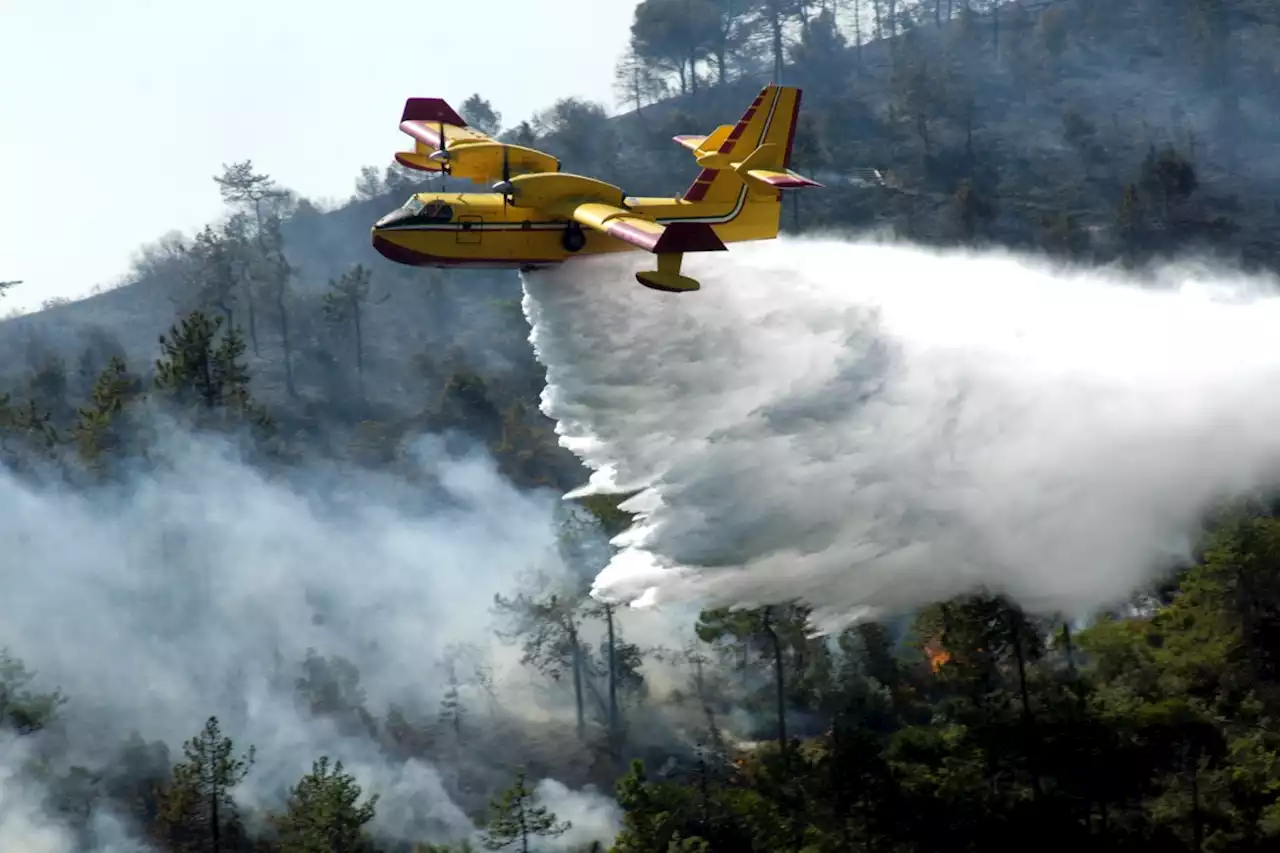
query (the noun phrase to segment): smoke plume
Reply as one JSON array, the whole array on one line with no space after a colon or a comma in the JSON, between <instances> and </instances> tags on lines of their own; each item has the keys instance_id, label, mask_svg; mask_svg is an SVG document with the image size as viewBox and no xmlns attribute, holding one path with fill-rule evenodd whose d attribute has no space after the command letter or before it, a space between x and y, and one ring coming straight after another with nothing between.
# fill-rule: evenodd
<instances>
[{"instance_id":1,"label":"smoke plume","mask_svg":"<svg viewBox=\"0 0 1280 853\"><path fill-rule=\"evenodd\" d=\"M824 239L785 239L685 260L704 288L695 294L661 294L637 286L631 274L652 258L631 255L594 259L526 276L524 304L537 354L549 369L542 410L557 420L561 441L595 471L584 493L639 493L623 506L639 513L635 525L616 541L622 548L594 583L597 596L644 605L667 601L749 606L800 598L815 607L815 627L831 630L859 617L903 610L981 586L1007 593L1031 609L1077 612L1113 603L1188 553L1205 511L1221 497L1269 485L1280 472L1279 301L1270 282L1187 264L1155 270L1141 283L1111 271L1054 268L1040 260Z\"/></svg>"},{"instance_id":2,"label":"smoke plume","mask_svg":"<svg viewBox=\"0 0 1280 853\"><path fill-rule=\"evenodd\" d=\"M55 853L83 848L63 820L45 809L46 787L30 773L29 751L52 756L55 776L76 764L111 774L121 743L134 731L168 747L168 764L182 759L181 746L214 714L240 751L254 744L257 761L236 793L252 826L265 809L281 808L286 790L323 754L343 763L366 791L381 796L372 830L381 838L413 842L468 838L476 830L449 783L466 764L491 792L511 783L515 770L509 744L492 744L495 728L544 720L558 709L539 704L516 650L494 639L489 611L495 593L509 594L517 576L555 554L554 494L520 494L503 479L486 453L452 457L438 442L422 440L404 462L405 478L316 463L271 477L243 463L229 442L196 437L166 423L158 432L169 437L123 487L80 493L0 475L0 578L0 644L38 674L30 690L61 688L68 698L55 730L20 739L0 752L0 848ZM461 746L435 763L392 756L377 731L392 705L407 710L410 722L436 720L446 683L439 665L448 648L460 645L492 669L494 697L486 698L463 662L458 667L465 728ZM355 671L330 673L342 704L365 708L374 724L348 712L317 716L298 697L307 653L347 659ZM542 787L551 810L582 817L573 837L610 841L617 826L598 795L547 780ZM97 852L132 852L138 828L102 810L89 823Z\"/></svg>"}]
</instances>

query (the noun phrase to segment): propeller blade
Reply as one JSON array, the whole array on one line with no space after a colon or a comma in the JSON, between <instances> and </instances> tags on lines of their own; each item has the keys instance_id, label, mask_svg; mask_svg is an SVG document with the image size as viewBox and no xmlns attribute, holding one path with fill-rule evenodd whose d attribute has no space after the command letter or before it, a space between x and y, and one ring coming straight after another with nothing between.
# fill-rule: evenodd
<instances>
[{"instance_id":1,"label":"propeller blade","mask_svg":"<svg viewBox=\"0 0 1280 853\"><path fill-rule=\"evenodd\" d=\"M503 183L505 187L503 195L504 215L506 211L509 203L509 193L511 189L510 179L509 156L509 148L504 143L503 148Z\"/></svg>"},{"instance_id":2,"label":"propeller blade","mask_svg":"<svg viewBox=\"0 0 1280 853\"><path fill-rule=\"evenodd\" d=\"M449 163L449 154L447 148L447 138L444 131L444 125L442 119L438 123L438 129L440 140L440 149L434 153L439 155L438 158L433 154L431 159L439 159L442 164L442 175L446 174L450 174Z\"/></svg>"}]
</instances>

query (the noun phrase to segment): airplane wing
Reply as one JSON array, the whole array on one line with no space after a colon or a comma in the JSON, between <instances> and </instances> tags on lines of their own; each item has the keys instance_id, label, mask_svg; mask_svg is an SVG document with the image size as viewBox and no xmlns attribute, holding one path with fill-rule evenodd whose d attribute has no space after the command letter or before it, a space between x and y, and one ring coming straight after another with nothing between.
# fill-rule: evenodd
<instances>
[{"instance_id":1,"label":"airplane wing","mask_svg":"<svg viewBox=\"0 0 1280 853\"><path fill-rule=\"evenodd\" d=\"M547 209L554 215L570 218L586 227L631 244L642 250L657 254L710 251L724 251L728 249L709 224L703 223L670 223L665 225L617 206L601 202L566 201L549 205Z\"/></svg>"},{"instance_id":2,"label":"airplane wing","mask_svg":"<svg viewBox=\"0 0 1280 853\"><path fill-rule=\"evenodd\" d=\"M467 178L476 183L492 182L512 175L559 171L559 159L528 147L506 144L471 126L442 98L411 98L406 101L399 128L415 140L415 150L411 152L397 152L396 159L404 166L421 171L446 173L458 178Z\"/></svg>"},{"instance_id":3,"label":"airplane wing","mask_svg":"<svg viewBox=\"0 0 1280 853\"><path fill-rule=\"evenodd\" d=\"M709 223L701 222L672 222L665 225L626 208L625 194L619 187L587 176L556 173L522 175L507 181L504 190L515 204L542 210L553 216L568 219L588 228L657 255L658 269L636 273L637 281L655 290L678 292L697 290L700 286L697 281L680 273L681 261L685 252L725 251L726 247Z\"/></svg>"}]
</instances>

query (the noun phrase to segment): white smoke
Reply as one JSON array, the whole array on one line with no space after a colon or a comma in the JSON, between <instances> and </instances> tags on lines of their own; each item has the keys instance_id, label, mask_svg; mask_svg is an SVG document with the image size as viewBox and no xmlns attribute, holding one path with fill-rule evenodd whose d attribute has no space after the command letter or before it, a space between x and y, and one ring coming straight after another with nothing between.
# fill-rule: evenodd
<instances>
[{"instance_id":1,"label":"white smoke","mask_svg":"<svg viewBox=\"0 0 1280 853\"><path fill-rule=\"evenodd\" d=\"M57 775L76 763L97 771L118 764L116 751L131 731L168 746L170 763L182 759L181 745L215 714L240 751L254 744L257 761L235 793L251 820L283 805L285 792L322 754L343 762L367 793L380 795L373 830L382 837L412 842L468 838L476 829L441 777L456 777L464 764L496 789L509 783L519 757L493 732L558 714L558 707L537 707L519 653L493 637L490 610L495 593L511 594L518 578L534 564L554 568L556 495L519 493L502 477L487 453L453 457L437 441L424 439L402 460L400 477L316 463L272 477L243 463L230 444L163 424L150 463L116 491L83 493L19 480L0 470L0 645L38 673L30 689L39 693L60 687L69 699L55 732L33 735L18 744L51 744ZM438 663L452 644L469 644L491 668L502 710L491 714L465 670L461 694L470 735L456 755L439 754L439 764L391 757L373 733L313 716L297 701L294 686L307 650L344 657L357 667L364 707L382 721L393 703L408 711L411 722L435 719L445 685ZM56 853L78 849L72 827L46 808L50 789L15 747L0 749L0 849ZM89 820L97 853L127 853L138 829L102 809ZM554 806L592 816L593 838L612 839L593 792L579 793L558 785Z\"/></svg>"},{"instance_id":2,"label":"white smoke","mask_svg":"<svg viewBox=\"0 0 1280 853\"><path fill-rule=\"evenodd\" d=\"M595 471L584 492L641 492L624 507L639 511L635 526L616 540L623 548L595 581L597 596L644 605L667 600L749 606L801 597L815 607L815 625L830 630L861 616L908 608L982 586L1008 593L1032 609L1078 611L1112 603L1188 552L1203 512L1220 497L1273 483L1280 472L1280 303L1270 282L1187 265L1159 270L1143 286L1112 271L1054 269L1041 260L819 239L735 245L727 254L686 257L686 269L704 285L697 294L662 294L640 287L631 274L653 258L630 255L593 259L525 277L525 305L537 354L549 369L542 409L558 422L561 440Z\"/></svg>"}]
</instances>

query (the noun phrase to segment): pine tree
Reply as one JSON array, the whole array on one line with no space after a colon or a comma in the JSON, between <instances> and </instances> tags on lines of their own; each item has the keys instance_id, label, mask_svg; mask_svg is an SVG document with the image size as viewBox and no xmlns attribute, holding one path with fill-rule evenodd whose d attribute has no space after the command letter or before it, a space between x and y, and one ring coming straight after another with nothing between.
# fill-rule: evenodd
<instances>
[{"instance_id":1,"label":"pine tree","mask_svg":"<svg viewBox=\"0 0 1280 853\"><path fill-rule=\"evenodd\" d=\"M313 764L312 771L300 779L290 792L285 813L273 817L281 853L362 853L373 848L362 828L375 817L378 795L372 795L361 805L356 805L363 792L353 776L344 772L341 760L330 766L328 756L323 756Z\"/></svg>"},{"instance_id":2,"label":"pine tree","mask_svg":"<svg viewBox=\"0 0 1280 853\"><path fill-rule=\"evenodd\" d=\"M250 376L242 360L246 346L237 328L223 329L222 317L212 318L197 309L184 317L159 339L164 354L156 362L155 385L162 395L194 415L199 422L207 423L216 417L226 421L234 417L244 418L258 427L269 428L272 420L253 401L249 391Z\"/></svg>"},{"instance_id":3,"label":"pine tree","mask_svg":"<svg viewBox=\"0 0 1280 853\"><path fill-rule=\"evenodd\" d=\"M525 785L525 775L523 771L517 774L516 783L504 792L500 799L491 803L491 817L481 841L487 850L504 850L517 845L522 853L529 853L531 839L538 837L552 838L560 836L572 826L569 822L558 822L555 814L549 811L545 806L535 805L533 794Z\"/></svg>"},{"instance_id":4,"label":"pine tree","mask_svg":"<svg viewBox=\"0 0 1280 853\"><path fill-rule=\"evenodd\" d=\"M73 433L81 459L90 469L102 471L105 456L119 450L123 441L120 421L126 404L139 394L140 386L138 379L130 374L123 359L118 355L112 357L107 366L98 374L91 392L90 406L79 409Z\"/></svg>"},{"instance_id":5,"label":"pine tree","mask_svg":"<svg viewBox=\"0 0 1280 853\"><path fill-rule=\"evenodd\" d=\"M254 749L251 745L244 755L235 757L233 740L223 735L217 717L210 717L200 734L184 743L185 761L174 765L171 784L161 793L157 829L173 849L195 853L221 853L243 834L231 791L245 778L254 760Z\"/></svg>"},{"instance_id":6,"label":"pine tree","mask_svg":"<svg viewBox=\"0 0 1280 853\"><path fill-rule=\"evenodd\" d=\"M439 716L440 724L449 726L452 730L456 739L461 739L462 713L462 707L458 688L459 684L456 672L456 667L453 661L449 659L446 663L447 669L447 688L442 698Z\"/></svg>"},{"instance_id":7,"label":"pine tree","mask_svg":"<svg viewBox=\"0 0 1280 853\"><path fill-rule=\"evenodd\" d=\"M323 309L326 320L335 326L349 322L354 336L355 362L360 395L364 399L364 364L363 323L365 306L371 302L370 297L372 270L358 264L344 272L338 279L329 280L329 292L324 295ZM371 303L377 305L385 303L391 294L385 294Z\"/></svg>"}]
</instances>

